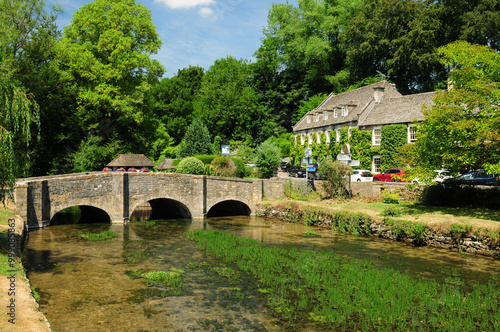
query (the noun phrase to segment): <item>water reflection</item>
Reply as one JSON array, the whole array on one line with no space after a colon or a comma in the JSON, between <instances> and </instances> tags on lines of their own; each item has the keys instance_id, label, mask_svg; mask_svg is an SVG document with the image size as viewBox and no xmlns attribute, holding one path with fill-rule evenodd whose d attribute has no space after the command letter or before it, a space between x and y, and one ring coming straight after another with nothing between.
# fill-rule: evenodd
<instances>
[{"instance_id":1,"label":"water reflection","mask_svg":"<svg viewBox=\"0 0 500 332\"><path fill-rule=\"evenodd\" d=\"M265 297L257 291L258 286L250 277L242 275L242 281L237 285L232 285L209 269L190 268L189 262L203 262L208 266L218 266L219 263L208 258L183 237L184 231L202 228L228 231L238 236L251 238L271 245L333 251L341 255L373 261L378 266L395 268L415 276L435 279L442 282L452 272L469 281L476 280L483 281L500 270L499 261L492 258L460 254L426 247L418 248L375 238L358 237L335 233L329 230L284 223L276 220L253 217L223 217L206 220L167 220L155 223L99 224L53 226L29 233L29 239L24 252L28 276L42 295L41 308L56 331L148 330L153 331L235 331L247 329L253 331L283 331L287 326L275 319L265 306ZM173 268L185 271L182 276L185 287L184 296L156 296L153 288L145 286L142 280L129 277L133 271L169 270ZM81 231L96 231L111 230L119 236L111 241L91 243L77 238L75 234ZM313 326L302 326L302 330L321 331ZM305 236L307 230L315 230L316 236Z\"/></svg>"}]
</instances>

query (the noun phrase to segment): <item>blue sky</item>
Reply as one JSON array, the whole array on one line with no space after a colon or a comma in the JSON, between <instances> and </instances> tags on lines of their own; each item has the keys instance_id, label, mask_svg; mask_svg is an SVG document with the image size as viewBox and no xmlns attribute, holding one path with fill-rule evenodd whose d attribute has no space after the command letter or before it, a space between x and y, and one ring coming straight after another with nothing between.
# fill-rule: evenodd
<instances>
[{"instance_id":1,"label":"blue sky","mask_svg":"<svg viewBox=\"0 0 500 332\"><path fill-rule=\"evenodd\" d=\"M152 57L159 60L166 69L165 77L170 77L176 74L178 70L193 65L197 65L207 69L212 65L215 60L230 55L238 59L244 59L253 60L253 54L260 46L263 35L262 30L267 24L267 14L273 3L286 3L287 0L141 0L137 1L151 10L152 18L163 44L158 53ZM72 15L83 5L93 1L87 0L46 0L47 5L60 4L65 12L58 15L58 25L60 29L71 22ZM291 0L288 2L297 5L297 0Z\"/></svg>"}]
</instances>

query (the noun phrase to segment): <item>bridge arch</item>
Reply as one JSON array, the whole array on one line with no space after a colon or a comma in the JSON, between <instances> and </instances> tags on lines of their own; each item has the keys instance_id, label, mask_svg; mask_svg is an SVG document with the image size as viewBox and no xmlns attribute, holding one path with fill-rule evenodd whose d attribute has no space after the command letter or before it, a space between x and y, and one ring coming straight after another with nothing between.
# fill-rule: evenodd
<instances>
[{"instance_id":1,"label":"bridge arch","mask_svg":"<svg viewBox=\"0 0 500 332\"><path fill-rule=\"evenodd\" d=\"M111 223L111 219L108 212L101 208L89 205L73 205L58 210L52 215L48 225L53 225L90 223ZM69 208L75 208L71 211L67 211ZM67 214L61 213L66 210L68 213Z\"/></svg>"},{"instance_id":2,"label":"bridge arch","mask_svg":"<svg viewBox=\"0 0 500 332\"><path fill-rule=\"evenodd\" d=\"M234 200L224 200L217 203L213 204L207 212L207 218L214 217L230 216L243 215L251 215L251 210L249 205L239 200Z\"/></svg>"},{"instance_id":3,"label":"bridge arch","mask_svg":"<svg viewBox=\"0 0 500 332\"><path fill-rule=\"evenodd\" d=\"M143 202L136 202L133 207L132 206L130 216L140 206L147 202L151 207L151 212L150 219L190 219L192 215L189 208L186 205L179 201L171 198L153 198Z\"/></svg>"}]
</instances>

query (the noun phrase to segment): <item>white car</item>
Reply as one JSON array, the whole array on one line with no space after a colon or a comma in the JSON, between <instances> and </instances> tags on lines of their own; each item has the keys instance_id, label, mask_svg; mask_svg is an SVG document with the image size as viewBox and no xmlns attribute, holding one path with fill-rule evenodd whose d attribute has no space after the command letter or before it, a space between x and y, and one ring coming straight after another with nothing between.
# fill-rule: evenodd
<instances>
[{"instance_id":1,"label":"white car","mask_svg":"<svg viewBox=\"0 0 500 332\"><path fill-rule=\"evenodd\" d=\"M351 176L351 182L362 182L371 181L373 180L373 176L371 172L367 170L353 170L353 174Z\"/></svg>"},{"instance_id":2,"label":"white car","mask_svg":"<svg viewBox=\"0 0 500 332\"><path fill-rule=\"evenodd\" d=\"M449 171L443 170L433 170L432 172L436 173L435 174L434 178L420 180L422 179L418 178L413 179L413 183L419 184L423 184L431 182L437 182L441 183L445 180L453 177L450 173Z\"/></svg>"}]
</instances>

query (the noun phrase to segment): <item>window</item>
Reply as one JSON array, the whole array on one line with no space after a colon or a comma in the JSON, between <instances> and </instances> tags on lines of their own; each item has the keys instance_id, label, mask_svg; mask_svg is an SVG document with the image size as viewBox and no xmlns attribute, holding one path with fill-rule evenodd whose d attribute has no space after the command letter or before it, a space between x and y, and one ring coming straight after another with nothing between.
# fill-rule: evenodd
<instances>
[{"instance_id":1,"label":"window","mask_svg":"<svg viewBox=\"0 0 500 332\"><path fill-rule=\"evenodd\" d=\"M307 123L310 123L311 121L311 115L307 115Z\"/></svg>"},{"instance_id":2,"label":"window","mask_svg":"<svg viewBox=\"0 0 500 332\"><path fill-rule=\"evenodd\" d=\"M320 112L316 113L315 120L315 122L318 122L320 118L320 113L318 113Z\"/></svg>"},{"instance_id":3,"label":"window","mask_svg":"<svg viewBox=\"0 0 500 332\"><path fill-rule=\"evenodd\" d=\"M328 118L328 111L324 111L324 113L323 120L327 120Z\"/></svg>"},{"instance_id":4,"label":"window","mask_svg":"<svg viewBox=\"0 0 500 332\"><path fill-rule=\"evenodd\" d=\"M346 117L348 114L348 106L342 106L342 117Z\"/></svg>"},{"instance_id":5,"label":"window","mask_svg":"<svg viewBox=\"0 0 500 332\"><path fill-rule=\"evenodd\" d=\"M336 142L339 142L340 140L341 133L341 129L337 129L336 132Z\"/></svg>"},{"instance_id":6,"label":"window","mask_svg":"<svg viewBox=\"0 0 500 332\"><path fill-rule=\"evenodd\" d=\"M375 145L380 145L381 143L381 129L379 128L377 128L373 130L372 139L372 144Z\"/></svg>"},{"instance_id":7,"label":"window","mask_svg":"<svg viewBox=\"0 0 500 332\"><path fill-rule=\"evenodd\" d=\"M381 159L379 155L374 155L372 159L372 172L375 173L380 173L381 165Z\"/></svg>"},{"instance_id":8,"label":"window","mask_svg":"<svg viewBox=\"0 0 500 332\"><path fill-rule=\"evenodd\" d=\"M416 142L417 140L416 136L417 132L417 127L413 126L409 126L408 129L408 141L409 143Z\"/></svg>"},{"instance_id":9,"label":"window","mask_svg":"<svg viewBox=\"0 0 500 332\"><path fill-rule=\"evenodd\" d=\"M321 134L322 133L318 132L316 134L317 141L316 139L318 145L319 144L321 143Z\"/></svg>"},{"instance_id":10,"label":"window","mask_svg":"<svg viewBox=\"0 0 500 332\"><path fill-rule=\"evenodd\" d=\"M338 110L336 107L333 112L334 112L334 118L337 118L338 116Z\"/></svg>"},{"instance_id":11,"label":"window","mask_svg":"<svg viewBox=\"0 0 500 332\"><path fill-rule=\"evenodd\" d=\"M308 145L312 145L313 140L312 135L312 133L309 133L308 136Z\"/></svg>"},{"instance_id":12,"label":"window","mask_svg":"<svg viewBox=\"0 0 500 332\"><path fill-rule=\"evenodd\" d=\"M303 146L305 142L305 135L303 134L301 134L301 145Z\"/></svg>"},{"instance_id":13,"label":"window","mask_svg":"<svg viewBox=\"0 0 500 332\"><path fill-rule=\"evenodd\" d=\"M330 142L330 131L326 131L325 133L326 139L326 143L329 144Z\"/></svg>"}]
</instances>

